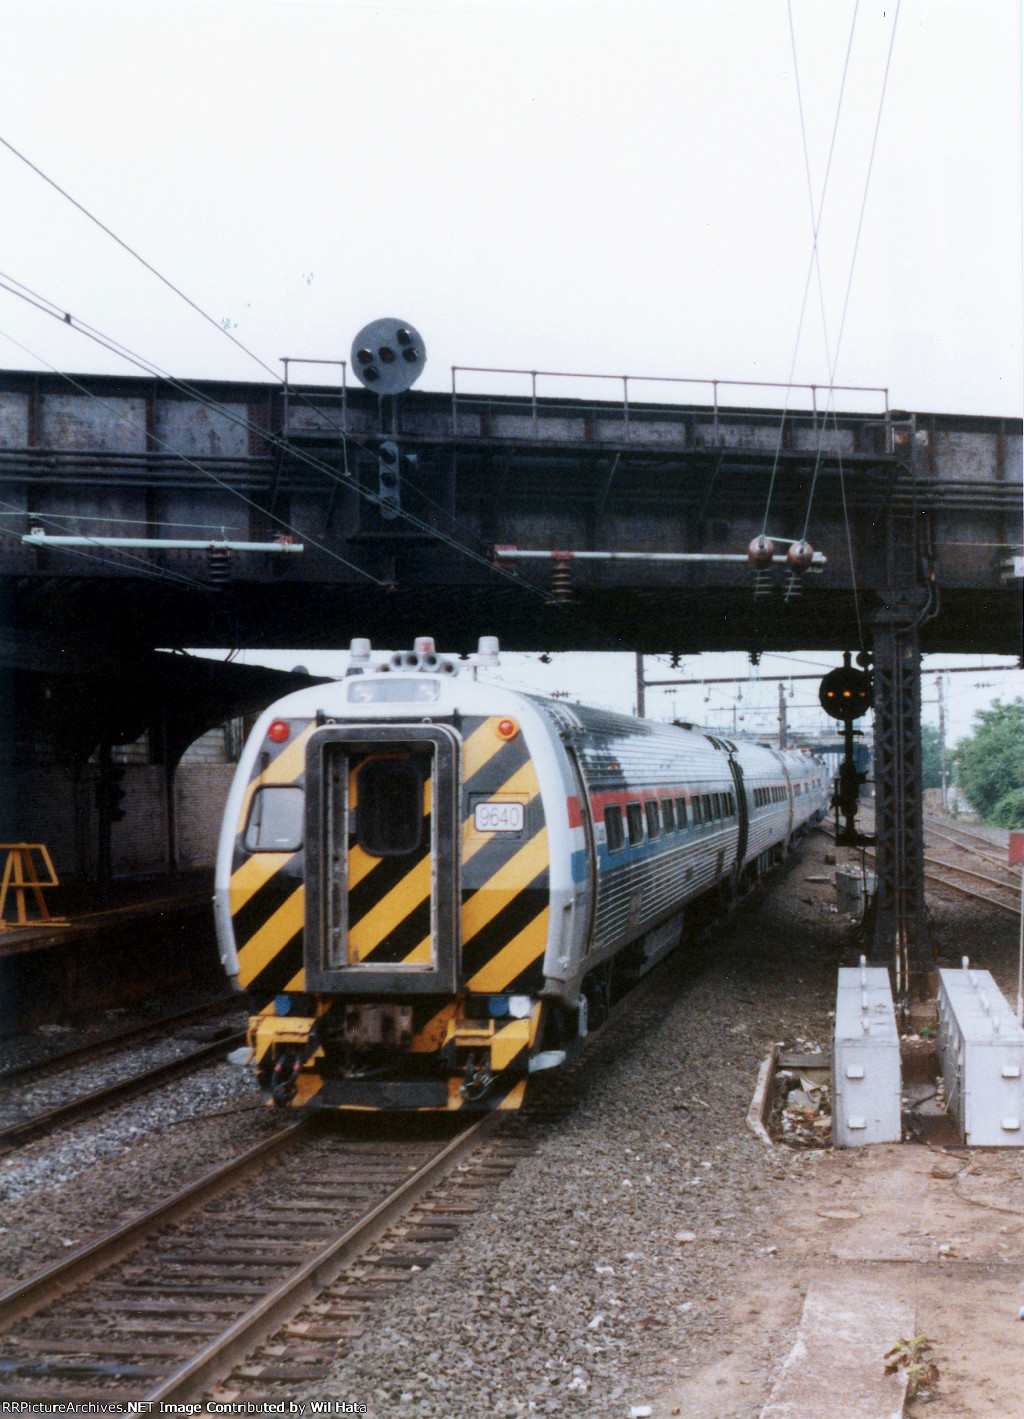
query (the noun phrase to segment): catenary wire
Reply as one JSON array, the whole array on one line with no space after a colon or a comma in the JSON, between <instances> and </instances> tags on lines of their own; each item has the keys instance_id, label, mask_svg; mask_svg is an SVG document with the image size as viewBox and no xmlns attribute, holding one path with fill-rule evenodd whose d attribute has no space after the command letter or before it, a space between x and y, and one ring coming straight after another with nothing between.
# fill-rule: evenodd
<instances>
[{"instance_id":1,"label":"catenary wire","mask_svg":"<svg viewBox=\"0 0 1024 1419\"><path fill-rule=\"evenodd\" d=\"M197 463L187 455L171 449L182 461L226 491L288 531L301 537L335 560L384 588L388 584L329 549L260 505L210 471ZM124 423L145 434L146 430L79 382L72 376L58 370L6 332L0 330L0 334L25 353L65 380L82 393L93 399ZM151 435L157 443L170 448L166 441Z\"/></svg>"},{"instance_id":2,"label":"catenary wire","mask_svg":"<svg viewBox=\"0 0 1024 1419\"><path fill-rule=\"evenodd\" d=\"M54 549L109 567L109 554L114 553L133 563L137 563L143 575L155 580L177 582L206 593L212 590L209 586L184 574L156 567L137 554L123 548L104 548L90 540L90 545L96 545L105 555L87 552L82 548L64 547ZM22 542L21 534L0 526L0 535ZM0 510L25 517L25 511L5 503ZM37 514L38 520L57 523L58 519L46 514Z\"/></svg>"},{"instance_id":3,"label":"catenary wire","mask_svg":"<svg viewBox=\"0 0 1024 1419\"><path fill-rule=\"evenodd\" d=\"M197 304L68 192L5 138L0 135L0 143L62 196L178 296L206 321L232 341L234 345L254 360L279 383L281 376ZM512 569L498 567L490 559L483 557L458 543L457 539L446 537L436 529L400 509L405 519L421 526L424 531L476 560L514 584L541 596L546 601L550 601L549 595L542 589ZM347 474L347 431L340 429ZM385 499L377 499L356 484L358 493L381 505ZM329 477L340 482L332 470L325 465L322 469ZM68 324L72 322L65 312L64 318ZM307 460L314 467L317 461ZM621 643L614 637L614 644Z\"/></svg>"},{"instance_id":4,"label":"catenary wire","mask_svg":"<svg viewBox=\"0 0 1024 1419\"><path fill-rule=\"evenodd\" d=\"M834 355L829 371L829 406L834 412L835 376L846 323L870 186L881 123L900 11L901 0L897 0L883 75L859 214ZM823 449L819 446L809 494L803 536L805 537L810 518Z\"/></svg>"},{"instance_id":5,"label":"catenary wire","mask_svg":"<svg viewBox=\"0 0 1024 1419\"><path fill-rule=\"evenodd\" d=\"M255 433L271 446L287 452L298 461L343 487L352 488L357 494L378 507L386 505L387 500L358 484L347 472L343 479L327 464L299 450L235 413L190 384L171 375L152 362L61 308L4 273L0 273L0 287L151 375L157 376L248 432ZM517 571L497 565L490 559L400 507L397 512L403 519L504 579L548 601L548 593ZM342 435L347 471L347 446L350 442L359 450L373 456L373 450L340 429ZM337 553L328 553L383 587L388 583L349 563ZM250 504L289 530L296 531L281 519L254 503ZM209 471L192 464L198 471L217 481ZM99 399L83 386L76 386L92 397ZM125 422L133 423L114 409L115 414ZM310 536L308 541L327 551ZM54 373L63 374L42 360Z\"/></svg>"},{"instance_id":6,"label":"catenary wire","mask_svg":"<svg viewBox=\"0 0 1024 1419\"><path fill-rule=\"evenodd\" d=\"M338 477L333 468L269 434L188 383L170 375L152 362L87 324L15 279L0 273L0 287L90 339L149 374L165 379L168 383L247 431L256 434L272 446L281 448L302 463L343 487L349 487L376 506L383 506L387 500L354 482L347 473L344 479ZM551 605L550 593L513 570L504 568L401 508L400 515L417 527L521 589L533 593ZM350 563L267 510L236 493L240 497L279 524L383 587L389 584ZM129 426L140 428L89 390L44 361L40 362L108 409ZM347 464L347 441L372 456L373 450L342 432ZM196 470L233 492L210 472L181 455ZM601 636L611 648L621 649L621 641L602 631ZM570 620L581 619L569 609L561 607L563 616ZM18 346L33 358L40 358L23 346Z\"/></svg>"},{"instance_id":7,"label":"catenary wire","mask_svg":"<svg viewBox=\"0 0 1024 1419\"><path fill-rule=\"evenodd\" d=\"M812 275L817 266L820 295L821 279L818 240L824 209L851 54L859 1L855 5L849 36L820 200L816 214L814 201L796 43L791 4L787 4L787 9L805 169L812 220L812 244L801 302L788 381L766 501L762 535L766 532L781 453L785 420L799 351Z\"/></svg>"},{"instance_id":8,"label":"catenary wire","mask_svg":"<svg viewBox=\"0 0 1024 1419\"><path fill-rule=\"evenodd\" d=\"M269 443L275 443L273 436L234 415L222 405L186 381L178 380L156 364L95 327L77 317L7 273L0 273L0 287L28 304L86 336L110 352L165 380L205 405L238 423L250 433L254 432ZM354 487L359 494L381 505L384 501L353 483L348 466L348 443L372 456L372 450L331 419L300 391L292 387L294 395L317 415L327 429L340 435L345 472L345 486ZM457 519L399 471L398 482L413 491L427 504L458 528ZM430 525L414 519L412 514L399 507L398 515L456 547L460 545L456 539L447 538ZM291 455L335 479L338 475L321 461L299 453L290 445ZM494 567L499 573L528 587L533 585L515 569ZM479 556L464 547L466 555ZM487 566L494 565L485 558Z\"/></svg>"},{"instance_id":9,"label":"catenary wire","mask_svg":"<svg viewBox=\"0 0 1024 1419\"><path fill-rule=\"evenodd\" d=\"M10 514L30 518L37 517L41 519L46 517L54 521L60 520L77 523L100 522L109 525L140 526L155 527L166 529L176 529L209 530L209 523L199 523L162 519L151 519L144 516L136 517L127 517L92 515L79 513L37 514L30 509L18 509ZM229 523L221 524L224 534L229 528L233 534L243 535L245 528ZM1 516L4 509L0 509Z\"/></svg>"},{"instance_id":10,"label":"catenary wire","mask_svg":"<svg viewBox=\"0 0 1024 1419\"><path fill-rule=\"evenodd\" d=\"M107 226L9 141L0 134L0 143L75 207L79 211L188 305L206 321L223 334L244 353L253 359L277 381L281 376L197 304L134 249Z\"/></svg>"},{"instance_id":11,"label":"catenary wire","mask_svg":"<svg viewBox=\"0 0 1024 1419\"><path fill-rule=\"evenodd\" d=\"M858 10L858 3L854 7L821 196L816 211L814 196L791 0L787 0L787 8L809 204L812 227L812 251L810 268L816 272L823 338L830 379L829 398L818 434L816 469L819 465L828 423L828 407L832 407L832 420L837 439L836 455L849 563L858 646L863 649L865 643L861 618L845 480L837 419L834 408L834 378L835 370L830 343L819 246L819 236L852 50ZM802 536L806 540L810 517L810 504ZM797 338L798 348L804 311L802 306Z\"/></svg>"}]
</instances>

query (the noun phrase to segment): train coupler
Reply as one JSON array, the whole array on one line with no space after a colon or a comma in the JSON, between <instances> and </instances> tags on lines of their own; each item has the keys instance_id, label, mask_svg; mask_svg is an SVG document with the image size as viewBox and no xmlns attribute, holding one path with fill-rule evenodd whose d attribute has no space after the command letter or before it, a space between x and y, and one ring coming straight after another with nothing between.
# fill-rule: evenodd
<instances>
[{"instance_id":1,"label":"train coupler","mask_svg":"<svg viewBox=\"0 0 1024 1419\"><path fill-rule=\"evenodd\" d=\"M459 1092L464 1101L468 1103L478 1103L484 1099L494 1083L494 1077L478 1057L471 1055L466 1063L465 1076Z\"/></svg>"}]
</instances>

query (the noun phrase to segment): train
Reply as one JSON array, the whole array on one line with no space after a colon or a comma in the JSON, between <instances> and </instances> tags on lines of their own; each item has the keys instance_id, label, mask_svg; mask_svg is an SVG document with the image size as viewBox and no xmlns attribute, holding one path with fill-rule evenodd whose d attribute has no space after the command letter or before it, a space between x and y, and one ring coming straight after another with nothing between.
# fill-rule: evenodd
<instances>
[{"instance_id":1,"label":"train","mask_svg":"<svg viewBox=\"0 0 1024 1419\"><path fill-rule=\"evenodd\" d=\"M448 658L425 636L410 651L376 654L367 640L353 641L345 677L288 694L262 713L247 740L227 800L218 851L214 905L221 959L237 989L248 992L250 1060L266 1102L277 1107L410 1112L519 1108L531 1075L569 1062L619 997L717 910L737 901L783 858L799 834L824 816L828 787L824 768L815 757L511 689L478 673L498 664L497 640L483 637L476 657Z\"/></svg>"}]
</instances>

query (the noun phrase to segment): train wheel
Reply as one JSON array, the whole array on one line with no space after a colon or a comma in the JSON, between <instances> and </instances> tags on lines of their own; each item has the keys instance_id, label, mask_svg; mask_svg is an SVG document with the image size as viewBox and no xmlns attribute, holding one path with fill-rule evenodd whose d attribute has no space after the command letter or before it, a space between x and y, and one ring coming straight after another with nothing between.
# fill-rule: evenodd
<instances>
[{"instance_id":1,"label":"train wheel","mask_svg":"<svg viewBox=\"0 0 1024 1419\"><path fill-rule=\"evenodd\" d=\"M583 992L587 1000L588 1016L588 1032L599 1028L608 1017L611 1002L610 977L610 969L605 972L591 974L583 981Z\"/></svg>"}]
</instances>

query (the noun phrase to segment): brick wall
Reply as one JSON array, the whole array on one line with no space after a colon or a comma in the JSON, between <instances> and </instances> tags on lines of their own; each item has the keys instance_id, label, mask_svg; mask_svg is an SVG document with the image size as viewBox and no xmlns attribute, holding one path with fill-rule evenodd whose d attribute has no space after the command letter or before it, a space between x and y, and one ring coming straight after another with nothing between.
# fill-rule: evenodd
<instances>
[{"instance_id":1,"label":"brick wall","mask_svg":"<svg viewBox=\"0 0 1024 1419\"><path fill-rule=\"evenodd\" d=\"M71 769L8 766L0 779L0 842L45 842L60 880L95 876L97 849L97 816L94 769L76 781ZM164 871L169 867L164 771L160 766L129 764L123 780L125 818L112 826L112 863L115 876ZM200 761L179 765L174 783L179 865L182 869L212 866L215 858L221 817L234 770L234 766Z\"/></svg>"},{"instance_id":2,"label":"brick wall","mask_svg":"<svg viewBox=\"0 0 1024 1419\"><path fill-rule=\"evenodd\" d=\"M77 783L70 769L48 768L15 768L8 766L0 777L0 842L43 842L47 846L59 879L74 874L84 839L88 838L87 807L92 801L92 787Z\"/></svg>"},{"instance_id":3,"label":"brick wall","mask_svg":"<svg viewBox=\"0 0 1024 1419\"><path fill-rule=\"evenodd\" d=\"M185 868L211 865L215 858L224 806L234 773L234 765L196 762L178 765L175 788L179 866Z\"/></svg>"}]
</instances>

